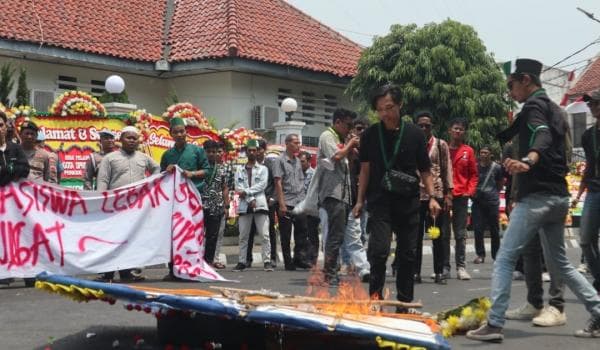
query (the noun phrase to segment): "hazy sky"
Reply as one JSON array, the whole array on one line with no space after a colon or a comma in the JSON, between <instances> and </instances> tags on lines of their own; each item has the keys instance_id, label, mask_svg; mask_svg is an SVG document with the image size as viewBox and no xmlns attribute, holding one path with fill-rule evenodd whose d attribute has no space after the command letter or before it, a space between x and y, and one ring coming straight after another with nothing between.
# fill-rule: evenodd
<instances>
[{"instance_id":1,"label":"hazy sky","mask_svg":"<svg viewBox=\"0 0 600 350\"><path fill-rule=\"evenodd\" d=\"M600 38L600 23L592 20L575 8L580 7L592 13L600 20L600 0L506 0L502 1L478 0L286 0L291 4L354 41L368 47L372 40L372 35L384 35L388 33L390 25L415 23L419 26L433 22L440 22L448 18L473 26L489 51L495 54L497 62L521 57L535 58L550 66ZM596 56L600 51L600 41L557 67L569 65L565 69L582 69L586 62L576 63Z\"/></svg>"}]
</instances>

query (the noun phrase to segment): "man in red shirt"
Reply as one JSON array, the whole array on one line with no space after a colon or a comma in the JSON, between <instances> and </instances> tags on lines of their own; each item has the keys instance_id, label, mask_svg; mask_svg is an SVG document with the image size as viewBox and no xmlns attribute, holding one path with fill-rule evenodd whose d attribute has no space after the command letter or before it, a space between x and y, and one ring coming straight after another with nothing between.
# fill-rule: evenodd
<instances>
[{"instance_id":1,"label":"man in red shirt","mask_svg":"<svg viewBox=\"0 0 600 350\"><path fill-rule=\"evenodd\" d=\"M455 258L457 270L457 278L460 280L470 280L470 276L466 269L465 257L466 239L467 234L466 230L468 210L468 198L474 196L477 187L478 177L477 162L473 148L463 143L467 127L467 121L462 118L456 118L451 121L449 129L450 141L450 155L453 173L452 228L455 239ZM450 277L450 264L449 260L450 252L450 244L449 239L444 243L446 252L444 266L446 277Z\"/></svg>"}]
</instances>

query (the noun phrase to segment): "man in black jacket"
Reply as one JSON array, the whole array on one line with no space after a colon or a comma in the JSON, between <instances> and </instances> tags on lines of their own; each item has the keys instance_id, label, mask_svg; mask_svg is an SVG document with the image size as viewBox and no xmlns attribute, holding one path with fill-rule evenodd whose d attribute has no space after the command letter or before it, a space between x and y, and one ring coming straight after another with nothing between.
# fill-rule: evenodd
<instances>
[{"instance_id":1,"label":"man in black jacket","mask_svg":"<svg viewBox=\"0 0 600 350\"><path fill-rule=\"evenodd\" d=\"M23 150L19 145L7 140L6 135L7 137L8 120L6 114L0 110L0 187L8 184L21 178L26 178L29 173L29 164L27 159ZM4 284L7 285L13 281L10 277L6 279L0 279L0 284Z\"/></svg>"},{"instance_id":2,"label":"man in black jacket","mask_svg":"<svg viewBox=\"0 0 600 350\"><path fill-rule=\"evenodd\" d=\"M487 318L487 323L477 329L467 333L468 338L476 340L500 342L504 338L502 330L505 322L505 313L509 305L512 276L516 262L524 247L539 232L547 264L552 274L563 280L591 314L588 325L584 329L574 332L577 337L600 337L600 297L590 283L571 264L566 256L564 238L564 226L569 204L569 195L565 178L567 172L566 137L568 127L559 107L549 99L545 91L541 86L540 77L542 66L540 62L529 59L517 59L516 70L509 75L507 84L511 97L524 105L513 124L498 136L503 143L517 135L519 139L519 159L505 159L504 166L511 174L516 175L519 189L509 225L504 235L494 266L492 277L491 299L492 305Z\"/></svg>"},{"instance_id":3,"label":"man in black jacket","mask_svg":"<svg viewBox=\"0 0 600 350\"><path fill-rule=\"evenodd\" d=\"M29 173L29 165L23 149L18 145L6 139L8 120L6 114L0 111L0 186L4 186L13 181L15 181L21 178L26 178Z\"/></svg>"}]
</instances>

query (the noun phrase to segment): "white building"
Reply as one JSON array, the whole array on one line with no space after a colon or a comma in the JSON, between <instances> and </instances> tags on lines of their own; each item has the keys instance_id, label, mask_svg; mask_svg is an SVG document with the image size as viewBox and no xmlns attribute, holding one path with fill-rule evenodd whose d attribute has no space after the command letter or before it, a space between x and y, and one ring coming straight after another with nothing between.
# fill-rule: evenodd
<instances>
[{"instance_id":1,"label":"white building","mask_svg":"<svg viewBox=\"0 0 600 350\"><path fill-rule=\"evenodd\" d=\"M39 111L46 111L56 96L66 90L79 89L99 95L104 92L104 81L109 75L118 74L124 78L130 102L154 114L161 114L166 109L168 96L175 94L180 102L190 102L200 107L206 116L215 118L220 128L233 124L261 130L273 139L272 123L286 119L278 104L286 97L294 97L298 103L298 110L292 118L305 122L303 144L315 145L319 135L329 123L334 108L351 106L343 92L355 72L362 48L326 26L283 1L275 0L177 0L155 1L140 0L89 2L81 1L78 6L58 1L43 5L15 0L5 0L0 15L0 65L9 61L27 70L32 105Z\"/></svg>"}]
</instances>

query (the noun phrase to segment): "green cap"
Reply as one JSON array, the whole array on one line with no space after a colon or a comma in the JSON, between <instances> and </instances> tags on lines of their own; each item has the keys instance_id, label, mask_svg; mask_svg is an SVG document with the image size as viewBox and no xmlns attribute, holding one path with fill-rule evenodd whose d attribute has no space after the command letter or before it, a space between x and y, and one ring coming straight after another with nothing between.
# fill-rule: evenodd
<instances>
[{"instance_id":1,"label":"green cap","mask_svg":"<svg viewBox=\"0 0 600 350\"><path fill-rule=\"evenodd\" d=\"M248 139L246 143L246 148L259 148L259 145L258 140L254 139Z\"/></svg>"},{"instance_id":2,"label":"green cap","mask_svg":"<svg viewBox=\"0 0 600 350\"><path fill-rule=\"evenodd\" d=\"M185 123L183 119L178 117L177 117L170 119L170 127L172 128L176 126L185 126Z\"/></svg>"}]
</instances>

